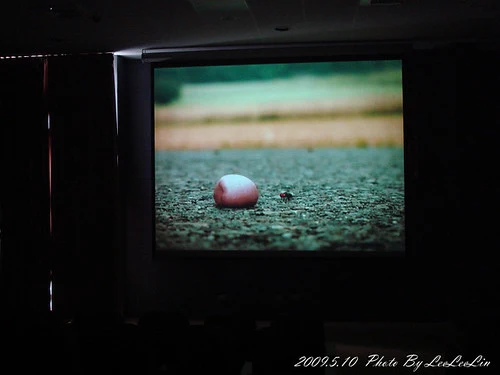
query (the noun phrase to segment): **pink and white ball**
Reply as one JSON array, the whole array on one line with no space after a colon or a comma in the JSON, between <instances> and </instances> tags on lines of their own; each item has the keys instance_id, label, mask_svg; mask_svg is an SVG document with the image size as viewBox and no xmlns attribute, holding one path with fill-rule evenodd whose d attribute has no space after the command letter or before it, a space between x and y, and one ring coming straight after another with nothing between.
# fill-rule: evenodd
<instances>
[{"instance_id":1,"label":"pink and white ball","mask_svg":"<svg viewBox=\"0 0 500 375\"><path fill-rule=\"evenodd\" d=\"M216 184L214 190L214 194L213 194L216 205L220 207L224 207L241 208L254 206L258 200L258 189L255 183L247 177L236 174L229 174L220 178Z\"/></svg>"}]
</instances>

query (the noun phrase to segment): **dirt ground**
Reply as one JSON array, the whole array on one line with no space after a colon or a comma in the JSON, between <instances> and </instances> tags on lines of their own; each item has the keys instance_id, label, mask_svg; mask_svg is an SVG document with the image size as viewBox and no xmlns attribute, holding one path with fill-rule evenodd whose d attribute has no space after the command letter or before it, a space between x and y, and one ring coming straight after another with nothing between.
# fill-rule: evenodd
<instances>
[{"instance_id":1,"label":"dirt ground","mask_svg":"<svg viewBox=\"0 0 500 375\"><path fill-rule=\"evenodd\" d=\"M158 251L179 250L321 250L404 251L405 237L403 149L399 147L370 147L346 148L245 149L192 151L159 151L155 152L156 164L155 196L156 214L156 243ZM230 173L242 174L253 180L259 188L259 199L255 207L246 209L217 208L213 198L213 188L219 178ZM294 195L291 201L285 203L278 194L286 190Z\"/></svg>"},{"instance_id":2,"label":"dirt ground","mask_svg":"<svg viewBox=\"0 0 500 375\"><path fill-rule=\"evenodd\" d=\"M268 121L232 123L200 124L194 124L183 126L165 126L157 127L155 131L155 150L190 150L241 148L283 148L381 146L403 146L403 128L402 117L398 115L392 116L388 115L375 117L357 116L334 118L303 119L283 121Z\"/></svg>"}]
</instances>

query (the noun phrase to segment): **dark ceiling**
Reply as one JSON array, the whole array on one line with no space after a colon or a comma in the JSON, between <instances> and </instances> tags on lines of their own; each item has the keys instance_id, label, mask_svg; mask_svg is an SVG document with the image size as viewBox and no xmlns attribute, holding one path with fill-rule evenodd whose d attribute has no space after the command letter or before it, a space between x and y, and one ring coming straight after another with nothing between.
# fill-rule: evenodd
<instances>
[{"instance_id":1,"label":"dark ceiling","mask_svg":"<svg viewBox=\"0 0 500 375\"><path fill-rule=\"evenodd\" d=\"M381 41L413 42L496 41L500 36L500 1L496 0L274 0L83 0L27 0L14 2L3 6L0 40L0 56L66 53L119 52L138 56L145 48L250 44L313 42L347 43L358 42L369 43Z\"/></svg>"}]
</instances>

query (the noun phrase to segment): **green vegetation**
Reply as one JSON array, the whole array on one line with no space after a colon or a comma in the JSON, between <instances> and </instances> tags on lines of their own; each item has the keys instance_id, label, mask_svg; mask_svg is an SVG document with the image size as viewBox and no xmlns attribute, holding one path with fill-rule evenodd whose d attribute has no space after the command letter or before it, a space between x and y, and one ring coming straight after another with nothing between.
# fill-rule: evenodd
<instances>
[{"instance_id":1,"label":"green vegetation","mask_svg":"<svg viewBox=\"0 0 500 375\"><path fill-rule=\"evenodd\" d=\"M155 72L154 87L154 97L155 103L168 104L173 102L180 97L182 84L176 77L170 77L162 74L158 74L158 71Z\"/></svg>"},{"instance_id":2,"label":"green vegetation","mask_svg":"<svg viewBox=\"0 0 500 375\"><path fill-rule=\"evenodd\" d=\"M367 148L369 145L366 139L360 139L356 142L355 146L358 148Z\"/></svg>"},{"instance_id":3,"label":"green vegetation","mask_svg":"<svg viewBox=\"0 0 500 375\"><path fill-rule=\"evenodd\" d=\"M312 152L317 149L348 148L364 149L371 148L390 148L394 149L398 148L402 149L403 145L399 145L392 141L378 142L371 144L369 142L366 138L359 138L352 143L348 142L341 144L330 139L315 143L314 145L306 145L308 144L294 146L291 148L303 148L310 152ZM220 146L213 150L215 154L219 154L222 150L228 150L245 149L249 150L270 149L290 149L290 146L274 143L270 143L263 141L247 141L244 145L240 144L233 144L227 141L223 141ZM184 149L189 151L189 148Z\"/></svg>"},{"instance_id":4,"label":"green vegetation","mask_svg":"<svg viewBox=\"0 0 500 375\"><path fill-rule=\"evenodd\" d=\"M321 94L326 90L332 91L335 86L343 87L345 91L349 85L352 91L365 87L381 89L391 87L401 90L401 62L397 60L382 61L333 62L286 64L264 64L186 67L174 68L159 68L154 71L155 82L154 86L155 104L162 105L173 103L181 98L183 87L189 87L191 91L200 88L202 93L190 92L189 95L198 94L193 100L209 100L220 89L231 95L230 87L238 92L245 86L245 96L261 96L267 92L262 90L262 83L266 81L275 86L273 94L296 96L296 90L304 90L309 91L312 96L317 89ZM295 91L290 89L287 80L299 85ZM317 85L312 88L311 83Z\"/></svg>"}]
</instances>

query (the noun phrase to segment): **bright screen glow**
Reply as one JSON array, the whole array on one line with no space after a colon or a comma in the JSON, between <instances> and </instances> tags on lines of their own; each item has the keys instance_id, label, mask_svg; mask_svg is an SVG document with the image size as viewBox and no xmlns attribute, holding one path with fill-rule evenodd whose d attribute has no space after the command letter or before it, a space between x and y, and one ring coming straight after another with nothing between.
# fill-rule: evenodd
<instances>
[{"instance_id":1,"label":"bright screen glow","mask_svg":"<svg viewBox=\"0 0 500 375\"><path fill-rule=\"evenodd\" d=\"M280 250L329 251L404 251L405 231L402 60L358 61L176 67L154 68L155 222L156 250L246 250L253 251ZM216 182L226 174L240 174L252 180L258 188L258 202L248 208L232 208L216 206L213 195Z\"/></svg>"}]
</instances>

